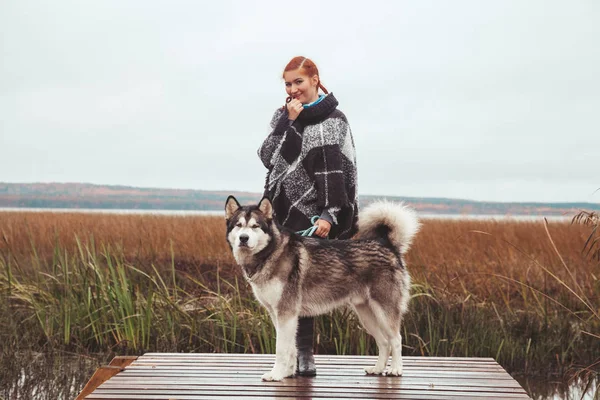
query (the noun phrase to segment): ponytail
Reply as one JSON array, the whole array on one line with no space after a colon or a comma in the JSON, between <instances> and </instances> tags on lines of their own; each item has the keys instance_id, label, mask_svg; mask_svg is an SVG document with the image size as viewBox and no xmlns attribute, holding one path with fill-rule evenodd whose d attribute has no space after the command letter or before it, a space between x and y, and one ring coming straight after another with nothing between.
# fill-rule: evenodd
<instances>
[{"instance_id":1,"label":"ponytail","mask_svg":"<svg viewBox=\"0 0 600 400\"><path fill-rule=\"evenodd\" d=\"M322 90L324 94L329 94L328 90L323 86L320 80L319 79L318 87Z\"/></svg>"}]
</instances>

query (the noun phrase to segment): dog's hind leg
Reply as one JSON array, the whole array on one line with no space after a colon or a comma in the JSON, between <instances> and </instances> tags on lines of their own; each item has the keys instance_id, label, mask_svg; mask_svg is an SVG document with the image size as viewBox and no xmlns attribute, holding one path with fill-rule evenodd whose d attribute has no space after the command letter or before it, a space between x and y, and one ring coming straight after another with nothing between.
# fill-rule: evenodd
<instances>
[{"instance_id":1,"label":"dog's hind leg","mask_svg":"<svg viewBox=\"0 0 600 400\"><path fill-rule=\"evenodd\" d=\"M375 366L365 368L365 372L368 374L374 374L379 375L384 373L390 353L390 349L389 342L381 329L376 317L370 306L365 303L353 306L358 316L361 323L368 333L374 337L378 347L378 359Z\"/></svg>"},{"instance_id":2,"label":"dog's hind leg","mask_svg":"<svg viewBox=\"0 0 600 400\"><path fill-rule=\"evenodd\" d=\"M400 307L394 307L390 305L384 305L372 300L370 303L374 310L374 315L375 315L383 333L388 341L391 352L392 358L390 367L385 372L386 375L391 376L401 376L403 371L402 354L402 338L400 333L401 315Z\"/></svg>"},{"instance_id":3,"label":"dog's hind leg","mask_svg":"<svg viewBox=\"0 0 600 400\"><path fill-rule=\"evenodd\" d=\"M389 376L401 376L403 371L402 352L402 337L399 332L395 336L390 339L392 358L390 367L384 373Z\"/></svg>"},{"instance_id":4,"label":"dog's hind leg","mask_svg":"<svg viewBox=\"0 0 600 400\"><path fill-rule=\"evenodd\" d=\"M296 359L297 355L296 342L296 334L298 323L298 315L287 316L277 315L276 318L277 322L276 327L276 359L275 364L271 371L265 373L262 377L262 381L279 381L286 377L293 376L296 371Z\"/></svg>"}]
</instances>

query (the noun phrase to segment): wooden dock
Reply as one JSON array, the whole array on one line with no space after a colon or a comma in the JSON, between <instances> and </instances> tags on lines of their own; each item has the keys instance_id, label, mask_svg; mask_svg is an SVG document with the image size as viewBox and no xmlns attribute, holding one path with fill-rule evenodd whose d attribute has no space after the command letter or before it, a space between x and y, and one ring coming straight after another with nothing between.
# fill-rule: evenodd
<instances>
[{"instance_id":1,"label":"wooden dock","mask_svg":"<svg viewBox=\"0 0 600 400\"><path fill-rule=\"evenodd\" d=\"M374 365L376 356L337 356L319 355L315 356L318 374L315 378L288 378L280 382L262 382L260 376L272 367L275 355L172 353L147 353L139 357L116 357L109 367L100 368L77 399L163 399L167 400L224 399L394 399L529 399L524 389L498 364L491 358L404 357L404 373L402 377L367 376L362 369L366 366Z\"/></svg>"}]
</instances>

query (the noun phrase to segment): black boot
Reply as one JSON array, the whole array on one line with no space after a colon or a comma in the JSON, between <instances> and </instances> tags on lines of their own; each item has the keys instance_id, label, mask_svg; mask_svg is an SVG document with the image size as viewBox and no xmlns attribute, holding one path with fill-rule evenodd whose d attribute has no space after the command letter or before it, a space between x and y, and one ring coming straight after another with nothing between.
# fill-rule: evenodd
<instances>
[{"instance_id":1,"label":"black boot","mask_svg":"<svg viewBox=\"0 0 600 400\"><path fill-rule=\"evenodd\" d=\"M311 377L316 376L316 369L314 360L313 349L314 322L314 318L310 317L305 318L300 318L298 324L298 329L296 339L298 353L297 354L297 375Z\"/></svg>"}]
</instances>

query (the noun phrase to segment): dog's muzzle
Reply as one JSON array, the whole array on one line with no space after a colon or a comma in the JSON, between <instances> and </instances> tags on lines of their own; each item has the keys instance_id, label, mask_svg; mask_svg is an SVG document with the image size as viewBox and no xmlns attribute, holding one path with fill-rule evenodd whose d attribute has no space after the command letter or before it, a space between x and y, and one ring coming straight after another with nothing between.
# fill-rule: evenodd
<instances>
[{"instance_id":1,"label":"dog's muzzle","mask_svg":"<svg viewBox=\"0 0 600 400\"><path fill-rule=\"evenodd\" d=\"M238 245L241 247L248 247L248 245L249 235L245 234L241 234L239 237L240 244Z\"/></svg>"}]
</instances>

